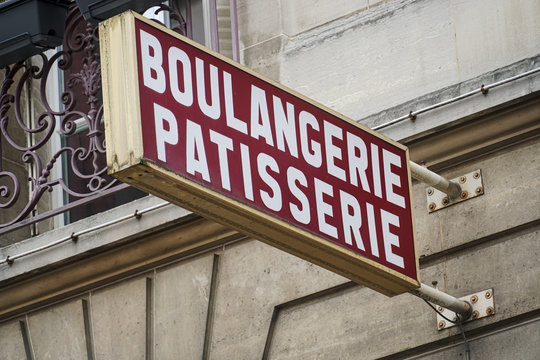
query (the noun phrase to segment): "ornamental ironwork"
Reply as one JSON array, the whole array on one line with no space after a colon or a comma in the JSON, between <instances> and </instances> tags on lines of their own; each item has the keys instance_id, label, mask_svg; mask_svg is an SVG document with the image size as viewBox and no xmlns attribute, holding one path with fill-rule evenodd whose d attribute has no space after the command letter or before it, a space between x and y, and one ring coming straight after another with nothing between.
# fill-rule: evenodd
<instances>
[{"instance_id":1,"label":"ornamental ironwork","mask_svg":"<svg viewBox=\"0 0 540 360\"><path fill-rule=\"evenodd\" d=\"M54 215L127 188L128 186L119 182L106 174L104 129L103 124L103 107L101 97L101 70L99 54L99 43L97 25L85 20L74 3L68 10L63 47L51 55L42 53L25 62L18 63L6 68L4 78L0 88L0 210L4 213L0 220L0 234ZM25 220L35 209L45 193L59 187L69 201L61 206ZM172 1L171 6L162 5L156 10L156 14L163 11L169 12L173 29L190 37L191 19L184 20L177 3ZM28 84L33 82L39 84L39 114L28 114L27 103L36 99L25 99ZM57 80L56 71L60 73L64 87L60 94L59 105L48 97L47 87ZM8 161L23 163L29 171L24 178L6 167ZM8 159L1 149L12 155L19 154L19 158ZM24 187L28 188L29 196L22 196ZM54 148L52 140L55 136L59 145Z\"/></svg>"}]
</instances>

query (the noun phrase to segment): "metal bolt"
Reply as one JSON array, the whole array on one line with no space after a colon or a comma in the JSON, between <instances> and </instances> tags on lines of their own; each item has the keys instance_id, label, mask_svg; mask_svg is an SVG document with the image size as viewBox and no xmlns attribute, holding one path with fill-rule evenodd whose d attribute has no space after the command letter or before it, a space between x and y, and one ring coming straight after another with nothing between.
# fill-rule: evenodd
<instances>
[{"instance_id":1,"label":"metal bolt","mask_svg":"<svg viewBox=\"0 0 540 360\"><path fill-rule=\"evenodd\" d=\"M492 296L493 295L491 290L487 290L485 294L485 298L488 299L490 299Z\"/></svg>"},{"instance_id":2,"label":"metal bolt","mask_svg":"<svg viewBox=\"0 0 540 360\"><path fill-rule=\"evenodd\" d=\"M446 197L442 199L442 204L443 206L447 206L449 203L449 199L450 198Z\"/></svg>"},{"instance_id":3,"label":"metal bolt","mask_svg":"<svg viewBox=\"0 0 540 360\"><path fill-rule=\"evenodd\" d=\"M469 195L467 191L465 190L463 191L462 191L460 196L462 200L463 199L467 199Z\"/></svg>"},{"instance_id":4,"label":"metal bolt","mask_svg":"<svg viewBox=\"0 0 540 360\"><path fill-rule=\"evenodd\" d=\"M483 192L483 188L482 187L478 187L478 189L477 187L475 191L476 193L477 194L481 194Z\"/></svg>"},{"instance_id":5,"label":"metal bolt","mask_svg":"<svg viewBox=\"0 0 540 360\"><path fill-rule=\"evenodd\" d=\"M443 320L442 320L438 322L438 327L439 331L440 329L444 329L446 325L446 322Z\"/></svg>"},{"instance_id":6,"label":"metal bolt","mask_svg":"<svg viewBox=\"0 0 540 360\"><path fill-rule=\"evenodd\" d=\"M438 306L437 309L439 313L441 313L445 310L440 306Z\"/></svg>"},{"instance_id":7,"label":"metal bolt","mask_svg":"<svg viewBox=\"0 0 540 360\"><path fill-rule=\"evenodd\" d=\"M478 179L480 177L480 173L478 172L474 172L473 177L474 179Z\"/></svg>"},{"instance_id":8,"label":"metal bolt","mask_svg":"<svg viewBox=\"0 0 540 360\"><path fill-rule=\"evenodd\" d=\"M473 304L478 302L478 296L476 295L472 295L470 299L471 303L473 303Z\"/></svg>"},{"instance_id":9,"label":"metal bolt","mask_svg":"<svg viewBox=\"0 0 540 360\"><path fill-rule=\"evenodd\" d=\"M490 308L489 306L486 310L486 313L488 316L493 315L495 311L494 312L494 308L490 306Z\"/></svg>"},{"instance_id":10,"label":"metal bolt","mask_svg":"<svg viewBox=\"0 0 540 360\"><path fill-rule=\"evenodd\" d=\"M435 210L436 206L436 204L434 203L430 203L428 207L430 211L431 211Z\"/></svg>"},{"instance_id":11,"label":"metal bolt","mask_svg":"<svg viewBox=\"0 0 540 360\"><path fill-rule=\"evenodd\" d=\"M434 192L432 188L428 188L427 190L427 194L430 196L434 194L432 193Z\"/></svg>"},{"instance_id":12,"label":"metal bolt","mask_svg":"<svg viewBox=\"0 0 540 360\"><path fill-rule=\"evenodd\" d=\"M476 310L474 310L471 316L473 320L474 319L477 319L479 316L480 315L478 311Z\"/></svg>"},{"instance_id":13,"label":"metal bolt","mask_svg":"<svg viewBox=\"0 0 540 360\"><path fill-rule=\"evenodd\" d=\"M459 183L463 184L465 183L467 179L466 176L461 176L459 179Z\"/></svg>"}]
</instances>

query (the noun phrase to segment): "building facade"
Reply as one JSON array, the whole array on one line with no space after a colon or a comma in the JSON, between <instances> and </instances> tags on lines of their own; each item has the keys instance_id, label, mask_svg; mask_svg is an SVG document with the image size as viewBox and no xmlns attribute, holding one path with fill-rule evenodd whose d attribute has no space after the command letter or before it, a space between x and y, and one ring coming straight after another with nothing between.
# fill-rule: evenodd
<instances>
[{"instance_id":1,"label":"building facade","mask_svg":"<svg viewBox=\"0 0 540 360\"><path fill-rule=\"evenodd\" d=\"M540 249L540 3L536 0L503 1L398 0L372 1L239 0L235 1L191 0L170 4L172 8L157 13L158 20L260 73L407 146L412 160L452 180L481 173L482 184L477 197L446 207L430 200L426 183L413 181L412 196L421 281L458 298L491 289L494 303L491 315L463 324L463 334L457 326L440 329L435 312L419 298L407 293L391 298L153 196L136 191L105 175L99 56L95 22L86 22L73 4L68 9L63 46L3 69L0 99L1 150L0 195L0 359L467 359L537 359L540 354L540 267L538 263Z\"/></svg>"}]
</instances>

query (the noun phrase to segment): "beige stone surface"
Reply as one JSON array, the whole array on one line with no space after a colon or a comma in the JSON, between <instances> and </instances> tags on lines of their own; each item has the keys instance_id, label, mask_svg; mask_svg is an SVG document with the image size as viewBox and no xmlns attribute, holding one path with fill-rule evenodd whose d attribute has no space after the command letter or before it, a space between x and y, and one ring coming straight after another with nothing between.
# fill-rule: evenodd
<instances>
[{"instance_id":1,"label":"beige stone surface","mask_svg":"<svg viewBox=\"0 0 540 360\"><path fill-rule=\"evenodd\" d=\"M146 277L140 277L107 287L93 293L90 298L90 303L93 326L96 359L145 359L146 343Z\"/></svg>"},{"instance_id":2,"label":"beige stone surface","mask_svg":"<svg viewBox=\"0 0 540 360\"><path fill-rule=\"evenodd\" d=\"M353 1L347 0L281 0L281 14L283 26L283 33L288 36L293 36L305 31L333 20L350 14L357 11L361 11L368 8L368 0L357 0Z\"/></svg>"},{"instance_id":3,"label":"beige stone surface","mask_svg":"<svg viewBox=\"0 0 540 360\"><path fill-rule=\"evenodd\" d=\"M86 339L84 329L84 320L83 316L82 303L80 299L76 299L29 315L29 326L34 352L37 359L48 359L52 360L63 359L79 359L84 360L88 359L86 345Z\"/></svg>"},{"instance_id":4,"label":"beige stone surface","mask_svg":"<svg viewBox=\"0 0 540 360\"><path fill-rule=\"evenodd\" d=\"M26 359L26 356L23 339L20 329L19 321L15 320L13 321L0 324L0 355L3 360L19 360Z\"/></svg>"},{"instance_id":5,"label":"beige stone surface","mask_svg":"<svg viewBox=\"0 0 540 360\"><path fill-rule=\"evenodd\" d=\"M454 39L450 16L449 2L435 1L423 1L411 3L406 1L392 1L380 5L347 18L337 20L293 38L285 45L281 61L280 78L284 84L354 119L358 119L456 82L458 78L453 43Z\"/></svg>"},{"instance_id":6,"label":"beige stone surface","mask_svg":"<svg viewBox=\"0 0 540 360\"><path fill-rule=\"evenodd\" d=\"M154 342L156 359L178 359L179 354L184 359L200 359L203 353L203 349L213 264L213 254L210 253L199 258L185 261L157 271L155 277L155 320L154 325L155 333Z\"/></svg>"},{"instance_id":7,"label":"beige stone surface","mask_svg":"<svg viewBox=\"0 0 540 360\"><path fill-rule=\"evenodd\" d=\"M441 250L456 247L470 242L499 234L533 222L540 219L540 208L537 203L540 196L540 143L535 139L522 144L516 145L439 173L450 179L481 168L485 194L476 198L460 203L430 214L426 209L425 184L417 183L414 187L415 220L420 254L428 255Z\"/></svg>"},{"instance_id":8,"label":"beige stone surface","mask_svg":"<svg viewBox=\"0 0 540 360\"><path fill-rule=\"evenodd\" d=\"M218 286L216 295L215 314L210 355L210 359L252 359L261 358L274 306L279 304L348 281L342 277L257 241L246 241L234 246L226 247L221 261Z\"/></svg>"},{"instance_id":9,"label":"beige stone surface","mask_svg":"<svg viewBox=\"0 0 540 360\"><path fill-rule=\"evenodd\" d=\"M455 28L456 50L458 61L460 80L465 80L486 72L534 55L538 54L540 47L540 2L536 0L516 0L510 1L504 0L478 1L459 0L451 1L452 11L452 19Z\"/></svg>"}]
</instances>

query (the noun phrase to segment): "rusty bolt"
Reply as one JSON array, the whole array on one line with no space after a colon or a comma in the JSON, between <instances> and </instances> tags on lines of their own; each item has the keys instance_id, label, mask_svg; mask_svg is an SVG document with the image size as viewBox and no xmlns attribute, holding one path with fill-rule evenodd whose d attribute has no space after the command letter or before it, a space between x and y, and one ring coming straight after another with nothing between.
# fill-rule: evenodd
<instances>
[{"instance_id":1,"label":"rusty bolt","mask_svg":"<svg viewBox=\"0 0 540 360\"><path fill-rule=\"evenodd\" d=\"M432 193L434 192L432 188L428 188L427 190L427 194L430 196L434 194Z\"/></svg>"},{"instance_id":2,"label":"rusty bolt","mask_svg":"<svg viewBox=\"0 0 540 360\"><path fill-rule=\"evenodd\" d=\"M442 199L442 205L445 206L449 204L449 199L450 198L446 197Z\"/></svg>"},{"instance_id":3,"label":"rusty bolt","mask_svg":"<svg viewBox=\"0 0 540 360\"><path fill-rule=\"evenodd\" d=\"M465 183L467 179L466 176L461 176L459 179L459 183L463 184Z\"/></svg>"},{"instance_id":4,"label":"rusty bolt","mask_svg":"<svg viewBox=\"0 0 540 360\"><path fill-rule=\"evenodd\" d=\"M470 299L471 303L473 303L473 304L478 302L478 296L476 295L472 295Z\"/></svg>"},{"instance_id":5,"label":"rusty bolt","mask_svg":"<svg viewBox=\"0 0 540 360\"><path fill-rule=\"evenodd\" d=\"M439 331L440 329L444 329L446 325L445 321L443 320L442 320L438 322L438 327Z\"/></svg>"},{"instance_id":6,"label":"rusty bolt","mask_svg":"<svg viewBox=\"0 0 540 360\"><path fill-rule=\"evenodd\" d=\"M486 311L487 316L493 315L495 311L494 312L494 308L490 306L490 307L487 308Z\"/></svg>"},{"instance_id":7,"label":"rusty bolt","mask_svg":"<svg viewBox=\"0 0 540 360\"><path fill-rule=\"evenodd\" d=\"M467 199L469 195L467 191L465 190L463 191L462 191L460 196L462 200L463 199Z\"/></svg>"},{"instance_id":8,"label":"rusty bolt","mask_svg":"<svg viewBox=\"0 0 540 360\"><path fill-rule=\"evenodd\" d=\"M491 290L487 290L485 294L485 298L488 299L490 299L492 296L493 295Z\"/></svg>"},{"instance_id":9,"label":"rusty bolt","mask_svg":"<svg viewBox=\"0 0 540 360\"><path fill-rule=\"evenodd\" d=\"M475 191L476 193L477 194L481 194L483 192L483 188L482 187L478 187L478 189L477 187Z\"/></svg>"},{"instance_id":10,"label":"rusty bolt","mask_svg":"<svg viewBox=\"0 0 540 360\"><path fill-rule=\"evenodd\" d=\"M471 316L473 320L474 319L477 319L479 316L480 315L478 311L476 310L474 310Z\"/></svg>"},{"instance_id":11,"label":"rusty bolt","mask_svg":"<svg viewBox=\"0 0 540 360\"><path fill-rule=\"evenodd\" d=\"M440 306L438 306L437 309L439 313L441 313L445 310Z\"/></svg>"},{"instance_id":12,"label":"rusty bolt","mask_svg":"<svg viewBox=\"0 0 540 360\"><path fill-rule=\"evenodd\" d=\"M474 179L478 179L480 177L480 173L478 172L474 172L473 177Z\"/></svg>"},{"instance_id":13,"label":"rusty bolt","mask_svg":"<svg viewBox=\"0 0 540 360\"><path fill-rule=\"evenodd\" d=\"M435 210L436 206L436 204L434 203L430 203L428 207L430 211L431 211Z\"/></svg>"}]
</instances>

